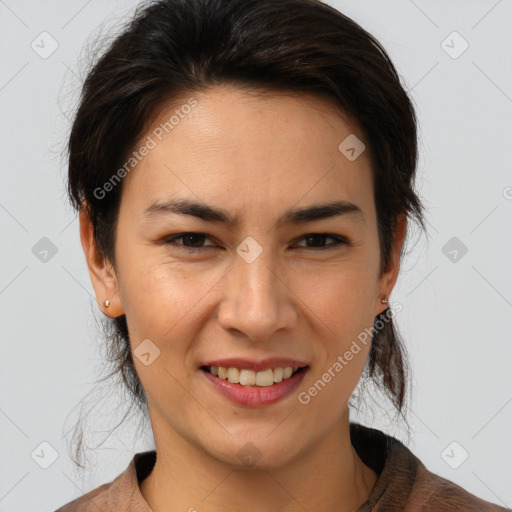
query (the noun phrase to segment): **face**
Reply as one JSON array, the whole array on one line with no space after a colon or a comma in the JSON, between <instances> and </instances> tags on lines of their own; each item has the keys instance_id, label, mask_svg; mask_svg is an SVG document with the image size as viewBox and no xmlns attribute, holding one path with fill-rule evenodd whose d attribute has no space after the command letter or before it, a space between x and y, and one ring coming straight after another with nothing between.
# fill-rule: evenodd
<instances>
[{"instance_id":1,"label":"face","mask_svg":"<svg viewBox=\"0 0 512 512\"><path fill-rule=\"evenodd\" d=\"M373 326L374 316L385 309L380 297L389 296L396 280L397 265L379 275L380 255L370 162L368 150L351 160L337 148L351 133L365 141L358 128L347 123L326 100L307 95L251 95L228 85L192 95L197 103L190 109L180 109L189 97L167 109L141 139L140 146L151 137L156 144L124 179L116 242L116 270L94 265L87 244L87 221L82 218L82 237L99 303L108 298L112 305L102 311L111 316L126 314L136 369L145 390L157 449L181 443L219 461L241 466L243 450L257 450L262 467L286 466L329 435L347 411L347 403L366 363L370 345L359 342L349 361L344 356L361 333ZM186 112L168 135L156 131L177 109ZM229 370L227 381L203 369L217 364L245 371ZM307 367L278 383L281 367ZM237 377L250 384L255 375L250 369L262 371L257 380L263 386L236 384ZM337 202L337 207L312 209ZM319 378L323 383L310 392ZM186 206L198 202L201 208Z\"/></svg>"}]
</instances>

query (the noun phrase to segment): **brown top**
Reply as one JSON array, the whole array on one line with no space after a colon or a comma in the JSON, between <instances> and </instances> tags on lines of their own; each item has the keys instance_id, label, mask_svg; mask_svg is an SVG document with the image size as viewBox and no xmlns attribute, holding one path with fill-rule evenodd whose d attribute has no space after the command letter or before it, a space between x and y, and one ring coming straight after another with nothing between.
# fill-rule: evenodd
<instances>
[{"instance_id":1,"label":"brown top","mask_svg":"<svg viewBox=\"0 0 512 512\"><path fill-rule=\"evenodd\" d=\"M377 473L378 478L367 500L356 512L395 512L399 511L412 512L420 511L445 512L459 511L470 512L503 512L512 510L482 500L466 491L458 485L430 472L409 449L396 439L378 430L351 423L350 430L352 443L363 462ZM58 509L56 512L152 512L140 491L139 484L152 472L156 459L156 450L136 453L125 471L111 482L102 485Z\"/></svg>"}]
</instances>

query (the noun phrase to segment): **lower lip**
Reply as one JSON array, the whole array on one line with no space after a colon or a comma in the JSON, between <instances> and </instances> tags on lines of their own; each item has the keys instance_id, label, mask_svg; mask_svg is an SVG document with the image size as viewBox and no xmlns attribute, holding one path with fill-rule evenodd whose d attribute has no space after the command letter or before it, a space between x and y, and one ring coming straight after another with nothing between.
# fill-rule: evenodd
<instances>
[{"instance_id":1,"label":"lower lip","mask_svg":"<svg viewBox=\"0 0 512 512\"><path fill-rule=\"evenodd\" d=\"M213 375L207 371L201 369L199 370L215 388L218 391L233 402L240 405L255 406L263 406L275 403L283 399L295 390L306 374L309 368L307 367L288 378L270 386L263 387L255 386L245 386L227 381Z\"/></svg>"}]
</instances>

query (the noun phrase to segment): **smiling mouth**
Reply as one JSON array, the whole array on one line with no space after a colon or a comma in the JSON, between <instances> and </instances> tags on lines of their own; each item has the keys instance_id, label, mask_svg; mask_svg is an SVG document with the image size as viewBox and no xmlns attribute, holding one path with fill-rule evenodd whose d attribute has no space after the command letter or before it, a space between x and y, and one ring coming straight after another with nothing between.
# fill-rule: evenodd
<instances>
[{"instance_id":1,"label":"smiling mouth","mask_svg":"<svg viewBox=\"0 0 512 512\"><path fill-rule=\"evenodd\" d=\"M210 366L201 366L200 369L220 379L225 380L231 383L249 387L268 387L288 379L297 374L306 370L309 366L308 365L301 367L286 367L270 368L263 370L257 372L249 369L241 369L234 367Z\"/></svg>"}]
</instances>

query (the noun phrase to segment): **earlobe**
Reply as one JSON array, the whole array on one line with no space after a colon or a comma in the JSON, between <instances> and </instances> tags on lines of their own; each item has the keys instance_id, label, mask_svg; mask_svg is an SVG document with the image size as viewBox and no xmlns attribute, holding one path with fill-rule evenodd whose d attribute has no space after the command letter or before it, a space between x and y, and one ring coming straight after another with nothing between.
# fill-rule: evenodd
<instances>
[{"instance_id":1,"label":"earlobe","mask_svg":"<svg viewBox=\"0 0 512 512\"><path fill-rule=\"evenodd\" d=\"M377 299L375 307L374 316L376 316L382 313L388 306L389 301L386 295L384 294L380 294Z\"/></svg>"},{"instance_id":2,"label":"earlobe","mask_svg":"<svg viewBox=\"0 0 512 512\"><path fill-rule=\"evenodd\" d=\"M117 278L113 267L101 252L98 247L94 238L94 229L85 202L80 211L80 237L91 280L99 307L106 316L115 317L125 314L119 296Z\"/></svg>"}]
</instances>

